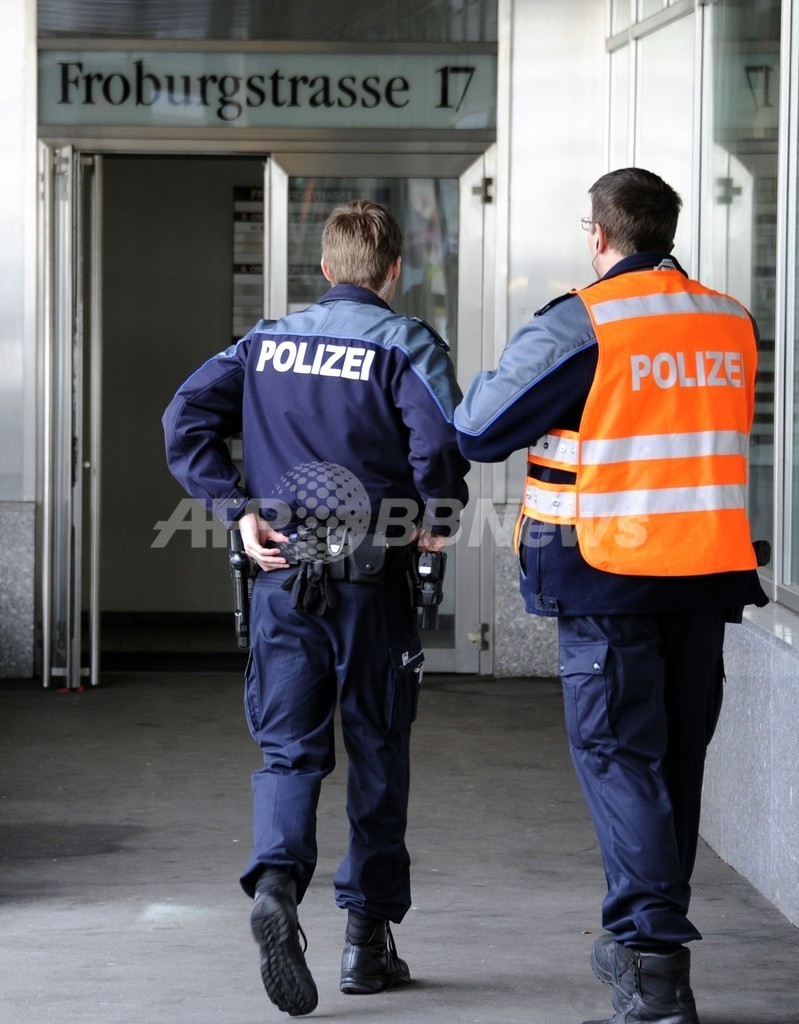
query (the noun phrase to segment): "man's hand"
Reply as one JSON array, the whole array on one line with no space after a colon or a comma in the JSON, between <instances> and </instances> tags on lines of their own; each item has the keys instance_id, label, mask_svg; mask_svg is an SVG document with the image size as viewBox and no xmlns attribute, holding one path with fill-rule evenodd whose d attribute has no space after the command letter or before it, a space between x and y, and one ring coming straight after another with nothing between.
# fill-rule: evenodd
<instances>
[{"instance_id":1,"label":"man's hand","mask_svg":"<svg viewBox=\"0 0 799 1024\"><path fill-rule=\"evenodd\" d=\"M247 513L237 522L242 538L245 552L264 571L289 568L289 564L278 548L265 546L270 543L275 544L287 542L289 538L279 532L272 529L267 522L256 513Z\"/></svg>"},{"instance_id":2,"label":"man's hand","mask_svg":"<svg viewBox=\"0 0 799 1024\"><path fill-rule=\"evenodd\" d=\"M443 550L446 546L452 542L452 538L422 530L419 533L416 541L418 550L422 552L438 552Z\"/></svg>"}]
</instances>

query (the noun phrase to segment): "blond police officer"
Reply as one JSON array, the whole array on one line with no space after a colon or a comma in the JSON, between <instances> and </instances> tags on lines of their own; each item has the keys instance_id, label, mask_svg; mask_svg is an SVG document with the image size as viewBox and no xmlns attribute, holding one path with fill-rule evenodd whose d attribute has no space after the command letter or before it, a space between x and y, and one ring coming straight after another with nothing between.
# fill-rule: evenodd
<instances>
[{"instance_id":1,"label":"blond police officer","mask_svg":"<svg viewBox=\"0 0 799 1024\"><path fill-rule=\"evenodd\" d=\"M608 1024L697 1024L687 943L702 937L687 916L697 840L705 754L722 704L724 624L746 603L764 604L746 511L747 453L753 416L757 334L751 315L735 300L688 278L671 253L682 200L659 176L640 168L626 168L604 175L591 187L592 213L583 221L597 282L549 302L511 339L496 370L476 376L455 415L459 444L467 458L487 462L502 460L515 450L528 449L528 468L517 538L522 593L530 613L558 617L560 669L571 753L599 838L608 886L602 914L606 932L594 945L591 964L600 980L613 986L613 1014Z\"/></svg>"},{"instance_id":2,"label":"blond police officer","mask_svg":"<svg viewBox=\"0 0 799 1024\"><path fill-rule=\"evenodd\" d=\"M293 1017L308 1014L317 1006L318 992L301 947L298 909L318 866L317 810L322 784L336 765L336 709L347 754L347 848L332 881L336 905L348 913L338 987L346 994L369 995L409 983L411 970L398 954L390 926L401 922L411 906L410 858L405 840L410 782L410 734L418 709L423 654L412 587L416 552L434 552L443 547L469 494L464 480L469 466L458 450L451 416L460 394L446 344L424 322L395 313L390 306L400 279L403 241L400 226L386 209L368 200L353 200L332 210L321 232L321 273L331 286L314 304L275 321L261 321L239 342L203 363L178 390L163 417L169 469L190 494L206 502L224 521L238 521L245 551L259 570L253 582L250 621L251 650L244 683L247 723L264 759L253 775L253 846L240 883L253 902L250 919L266 993L276 1006ZM240 431L243 437L244 480L230 454L226 439Z\"/></svg>"}]
</instances>

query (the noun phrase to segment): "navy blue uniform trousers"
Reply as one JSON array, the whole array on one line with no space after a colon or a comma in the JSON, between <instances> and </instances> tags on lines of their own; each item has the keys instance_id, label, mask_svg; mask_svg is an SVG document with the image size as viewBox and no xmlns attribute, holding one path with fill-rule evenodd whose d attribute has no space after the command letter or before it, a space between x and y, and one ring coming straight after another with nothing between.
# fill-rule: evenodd
<instances>
[{"instance_id":1,"label":"navy blue uniform trousers","mask_svg":"<svg viewBox=\"0 0 799 1024\"><path fill-rule=\"evenodd\" d=\"M347 814L349 821L349 847L333 881L338 906L399 923L410 906L410 861L405 842L409 788L409 746L411 725L416 715L423 657L405 570L388 569L385 584L334 583L338 604L319 616L292 609L290 593L282 589L290 570L262 573L256 578L251 605L251 652L245 679L245 707L249 727L263 754L263 767L252 774L254 850L240 883L251 896L260 872L267 866L287 869L295 876L300 900L311 881L317 862L316 815L322 780L335 768L334 713L339 701L342 733L348 757Z\"/></svg>"},{"instance_id":2,"label":"navy blue uniform trousers","mask_svg":"<svg viewBox=\"0 0 799 1024\"><path fill-rule=\"evenodd\" d=\"M608 885L601 923L622 945L652 951L702 938L687 916L691 892L689 884L696 853L706 750L715 729L722 701L725 611L713 610L634 615L564 617L559 619L559 652L567 731L573 760L596 829Z\"/></svg>"}]
</instances>

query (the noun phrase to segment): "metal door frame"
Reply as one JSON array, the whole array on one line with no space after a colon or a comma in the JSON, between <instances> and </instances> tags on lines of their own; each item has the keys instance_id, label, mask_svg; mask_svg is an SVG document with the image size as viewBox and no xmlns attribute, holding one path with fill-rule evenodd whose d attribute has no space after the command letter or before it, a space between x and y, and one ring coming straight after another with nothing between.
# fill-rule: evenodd
<instances>
[{"instance_id":1,"label":"metal door frame","mask_svg":"<svg viewBox=\"0 0 799 1024\"><path fill-rule=\"evenodd\" d=\"M101 306L102 151L144 156L143 146L116 139L109 146L95 139L89 151L69 144L40 142L39 309L40 313L42 469L41 564L42 677L44 687L55 681L78 691L87 677L93 687L99 682L100 567L101 375L102 347ZM359 176L460 178L462 241L466 224L479 225L462 247L459 271L459 375L463 387L480 367L485 338L492 330L495 207L477 197L496 157L493 145L475 160L476 152L342 152L264 153L264 315L282 315L286 305L288 174L351 175L356 156ZM457 578L456 648L428 652L428 670L491 673L492 651L482 638L493 618L493 535L484 530L478 552L467 550L475 531L469 526L453 549ZM54 597L60 584L66 603L69 637L66 665L53 666ZM90 520L87 558L89 635L86 665L82 664L81 625L84 508ZM70 579L60 582L55 547L58 531L64 544L64 524L56 516L58 500L67 506L69 558L60 567ZM470 476L470 506L474 507L487 484L485 470L475 466ZM64 483L65 443L72 468L71 487ZM250 146L225 150L230 157L255 155ZM221 153L218 146L191 153L199 158ZM88 356L89 395L83 393L84 361ZM159 152L180 155L170 146L158 146ZM68 403L62 382L72 379ZM470 286L465 288L464 266L469 266ZM84 437L84 408L89 422Z\"/></svg>"},{"instance_id":2,"label":"metal door frame","mask_svg":"<svg viewBox=\"0 0 799 1024\"><path fill-rule=\"evenodd\" d=\"M102 158L83 154L70 145L53 147L39 143L40 208L39 227L39 308L42 410L41 551L42 680L45 687L59 681L66 690L80 690L86 677L95 686L99 677L100 452L101 431L101 300L100 261ZM88 569L88 646L85 665L82 649L82 601L84 560ZM89 546L84 559L84 509L88 506ZM84 385L86 373L89 381L88 405Z\"/></svg>"},{"instance_id":3,"label":"metal door frame","mask_svg":"<svg viewBox=\"0 0 799 1024\"><path fill-rule=\"evenodd\" d=\"M496 148L494 144L483 154L420 154L406 155L375 153L359 155L336 153L276 153L266 162L264 187L265 303L268 317L283 316L287 303L288 253L287 249L288 189L290 176L327 177L450 178L459 180L459 235L457 372L462 389L482 366L484 339L493 322L493 294L495 205L490 191L496 176ZM494 538L489 530L483 530L480 518L484 503L479 499L487 482L482 467L474 466L469 476L470 498L459 539L448 553L455 572L455 639L453 648L425 647L425 667L430 672L491 673L493 651L487 637L493 618L493 588Z\"/></svg>"}]
</instances>

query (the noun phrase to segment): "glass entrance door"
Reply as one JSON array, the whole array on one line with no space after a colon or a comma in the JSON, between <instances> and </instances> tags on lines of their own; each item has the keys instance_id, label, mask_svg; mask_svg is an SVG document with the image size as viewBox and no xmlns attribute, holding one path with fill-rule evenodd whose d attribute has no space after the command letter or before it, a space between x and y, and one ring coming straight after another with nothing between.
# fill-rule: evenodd
<instances>
[{"instance_id":1,"label":"glass entrance door","mask_svg":"<svg viewBox=\"0 0 799 1024\"><path fill-rule=\"evenodd\" d=\"M288 253L287 298L289 310L302 308L315 301L326 286L319 268L321 230L327 216L336 205L351 198L368 198L389 210L401 226L404 238L402 272L392 306L396 312L426 320L449 345L458 337L458 214L459 184L456 178L346 178L297 176L288 178Z\"/></svg>"},{"instance_id":2,"label":"glass entrance door","mask_svg":"<svg viewBox=\"0 0 799 1024\"><path fill-rule=\"evenodd\" d=\"M145 462L153 428L137 430L136 458L141 461L141 473L125 472L126 486L135 487L140 479L164 482L139 489L132 501L113 473L116 451L122 451L126 467L133 453L112 422L105 429L105 515L129 540L125 551L115 550L114 573L100 572L101 241L105 248L105 290L115 281L102 322L106 338L114 338L114 350L106 349L106 405L115 398L115 380L134 380L128 362L146 367L151 351L163 362L158 277L182 262L170 248L161 261L148 259L134 295L128 285L118 294L132 263L108 252L109 236L128 253L160 251L146 227L131 235L127 203L112 200L131 176L146 189L147 204L173 192L163 187L163 176L181 177L174 165L140 168L134 158L100 157L42 145L41 282L43 375L42 604L42 671L45 684L74 689L99 678L100 596L126 615L200 612L228 616L224 554L224 530L219 551L211 524L177 513L182 497L170 490L158 431L156 456ZM425 318L448 341L462 387L481 366L481 348L491 316L484 285L491 248L483 244L494 207L484 202L485 157L464 168L474 157L424 157L424 165L401 177L399 159L340 156L336 162L314 155L313 167L288 168L271 159L238 169L210 165L202 170L211 180L196 206L206 209L221 188L226 205L219 231L229 231L231 199L236 210L234 185L263 183L263 203L250 218L255 222L263 211L263 276L260 284L247 280L247 325L261 314L273 317L318 298L327 287L319 269L319 232L337 190L349 196L375 196L400 219L406 238L404 289L395 300L397 310ZM490 671L490 650L483 651L482 618L490 622L490 594L481 598L480 565L491 567L490 537L474 543L477 532L470 526L449 550L445 600L440 612L441 629L426 636L427 664L431 671L464 672ZM207 329L208 310L203 305L191 329L179 332L186 348L169 354L176 363L163 370L164 385L137 397L114 422L154 424L181 376L230 338L229 308L209 288L220 314ZM480 496L477 469L470 480L470 516ZM142 601L130 594L133 578L147 581ZM234 321L237 307L236 243L232 289ZM365 172L361 177L345 175L354 162ZM221 280L218 261L210 265L214 282ZM161 537L176 529L166 553ZM174 317L174 288L168 292L169 312ZM150 300L144 305L136 298L146 291ZM133 573L123 556L136 563ZM440 175L429 175L431 162Z\"/></svg>"},{"instance_id":3,"label":"glass entrance door","mask_svg":"<svg viewBox=\"0 0 799 1024\"><path fill-rule=\"evenodd\" d=\"M325 167L327 160L318 160L319 172L288 173L274 160L267 172L267 187L274 221L278 206L287 226L282 253L273 249L269 257L272 277L269 292L269 315L275 317L315 302L328 287L320 271L320 237L323 223L334 206L354 198L367 198L387 208L399 222L404 236L403 269L392 305L397 312L426 320L447 343L462 387L480 363L482 317L462 325L463 312L475 299L464 293L461 266L465 256L473 266L483 267L483 189L476 189L472 179L482 174L483 157L467 171L447 177L415 175L401 178L391 171L392 158L385 158L384 168L373 161L370 175L331 174ZM480 625L479 577L480 549L469 545L469 536L464 530L457 544L449 549L443 601L439 609L439 629L425 632L426 667L433 671L479 672L483 635ZM470 288L475 285L474 274L466 273ZM286 190L275 186L282 181Z\"/></svg>"},{"instance_id":4,"label":"glass entrance door","mask_svg":"<svg viewBox=\"0 0 799 1024\"><path fill-rule=\"evenodd\" d=\"M41 279L44 285L41 305L44 363L42 566L42 673L44 686L57 685L70 690L80 689L85 681L97 684L99 667L98 588L99 556L99 370L100 348L99 321L99 222L102 158L82 156L70 147L41 148L43 188L41 218L43 234Z\"/></svg>"}]
</instances>

